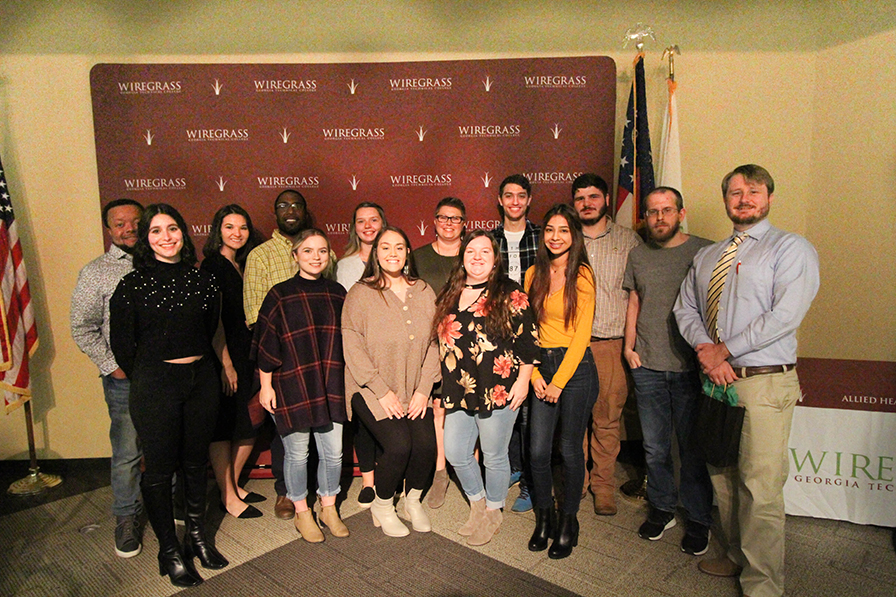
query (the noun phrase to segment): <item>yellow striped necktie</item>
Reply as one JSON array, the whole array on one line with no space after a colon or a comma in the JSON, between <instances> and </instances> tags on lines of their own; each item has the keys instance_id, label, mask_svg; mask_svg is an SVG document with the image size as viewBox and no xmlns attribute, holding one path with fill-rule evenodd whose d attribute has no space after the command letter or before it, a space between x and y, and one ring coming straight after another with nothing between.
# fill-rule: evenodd
<instances>
[{"instance_id":1,"label":"yellow striped necktie","mask_svg":"<svg viewBox=\"0 0 896 597\"><path fill-rule=\"evenodd\" d=\"M719 342L718 317L720 298L730 270L736 256L737 250L747 235L739 235L734 237L722 254L712 272L709 284L706 302L707 307L706 311L707 329L715 342Z\"/></svg>"}]
</instances>

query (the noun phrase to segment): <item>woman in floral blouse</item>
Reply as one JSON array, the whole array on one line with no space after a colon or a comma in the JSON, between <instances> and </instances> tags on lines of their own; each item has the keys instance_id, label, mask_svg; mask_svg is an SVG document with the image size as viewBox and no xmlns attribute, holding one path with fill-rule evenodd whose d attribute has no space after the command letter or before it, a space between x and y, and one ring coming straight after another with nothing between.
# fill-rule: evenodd
<instances>
[{"instance_id":1,"label":"woman in floral blouse","mask_svg":"<svg viewBox=\"0 0 896 597\"><path fill-rule=\"evenodd\" d=\"M489 542L500 526L510 477L508 450L511 433L520 406L526 398L534 361L538 355L536 321L527 297L520 286L506 276L497 242L485 231L476 231L466 236L460 248L462 259L455 267L437 300L434 326L439 344L442 376L442 401L446 410L445 435L446 457L456 472L471 505L470 517L458 531L470 545L482 545ZM478 438L486 471L484 485L478 462L473 455Z\"/></svg>"}]
</instances>

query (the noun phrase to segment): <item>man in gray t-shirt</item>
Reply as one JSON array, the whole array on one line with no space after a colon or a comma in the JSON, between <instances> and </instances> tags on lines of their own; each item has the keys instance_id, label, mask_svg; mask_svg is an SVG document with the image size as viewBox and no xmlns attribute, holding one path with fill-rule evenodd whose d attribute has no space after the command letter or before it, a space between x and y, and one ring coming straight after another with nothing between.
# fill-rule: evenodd
<instances>
[{"instance_id":1,"label":"man in gray t-shirt","mask_svg":"<svg viewBox=\"0 0 896 597\"><path fill-rule=\"evenodd\" d=\"M689 450L689 437L700 387L693 350L680 334L672 310L681 285L697 252L712 242L702 238L685 234L680 228L685 212L681 195L676 189L660 186L646 197L646 220L650 242L634 247L629 254L622 288L629 291L623 353L631 369L642 427L647 466L647 492L650 508L649 516L639 529L640 538L659 540L665 531L675 525L674 513L680 498L675 483L671 452L673 426L678 439L680 459L680 496L688 518L680 549L692 555L701 555L707 552L711 521L712 489L705 462Z\"/></svg>"}]
</instances>

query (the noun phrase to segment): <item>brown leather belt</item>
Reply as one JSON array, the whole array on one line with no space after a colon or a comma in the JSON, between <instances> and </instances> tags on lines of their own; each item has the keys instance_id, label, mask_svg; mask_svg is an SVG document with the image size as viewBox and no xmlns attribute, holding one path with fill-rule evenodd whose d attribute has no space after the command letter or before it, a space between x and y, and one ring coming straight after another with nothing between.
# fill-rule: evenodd
<instances>
[{"instance_id":1,"label":"brown leather belt","mask_svg":"<svg viewBox=\"0 0 896 597\"><path fill-rule=\"evenodd\" d=\"M785 365L764 366L750 367L734 367L733 369L736 375L740 378L746 378L761 375L782 373L796 369L796 364L787 364Z\"/></svg>"}]
</instances>

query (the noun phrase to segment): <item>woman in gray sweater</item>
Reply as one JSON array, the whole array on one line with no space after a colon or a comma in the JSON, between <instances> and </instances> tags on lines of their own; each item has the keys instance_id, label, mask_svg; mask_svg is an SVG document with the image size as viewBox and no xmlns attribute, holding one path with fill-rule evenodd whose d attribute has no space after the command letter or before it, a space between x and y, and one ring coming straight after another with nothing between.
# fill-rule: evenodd
<instances>
[{"instance_id":1,"label":"woman in gray sweater","mask_svg":"<svg viewBox=\"0 0 896 597\"><path fill-rule=\"evenodd\" d=\"M342 314L343 346L346 365L346 393L349 418L357 416L383 450L375 467L376 497L371 508L374 523L389 536L405 536L410 532L396 515L392 500L404 480L406 514L417 532L431 531L430 522L420 503L421 494L431 476L435 461L435 439L430 394L433 384L439 377L438 350L431 341L430 331L435 309L435 293L425 282L417 278L406 233L390 225L382 229L376 239L362 279L348 291Z\"/></svg>"}]
</instances>

